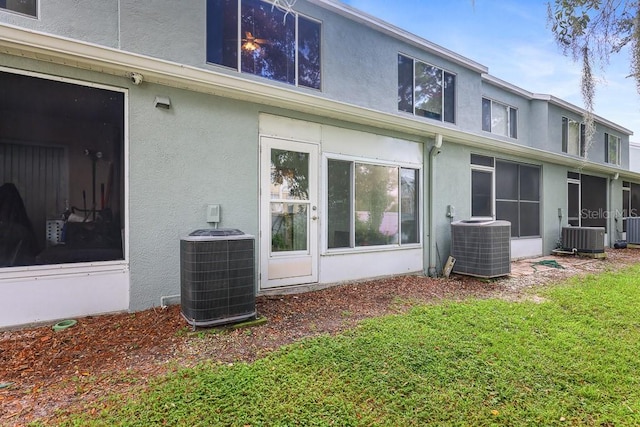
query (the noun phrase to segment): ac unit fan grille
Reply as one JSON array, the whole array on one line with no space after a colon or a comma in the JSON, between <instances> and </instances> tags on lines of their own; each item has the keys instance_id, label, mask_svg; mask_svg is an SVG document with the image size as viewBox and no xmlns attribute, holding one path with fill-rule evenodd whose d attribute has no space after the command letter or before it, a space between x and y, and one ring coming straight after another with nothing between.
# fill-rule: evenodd
<instances>
[{"instance_id":1,"label":"ac unit fan grille","mask_svg":"<svg viewBox=\"0 0 640 427\"><path fill-rule=\"evenodd\" d=\"M190 323L197 326L207 326L226 323L254 317L256 313L255 306L254 238L237 239L216 238L215 240L181 240L181 308L183 317Z\"/></svg>"}]
</instances>

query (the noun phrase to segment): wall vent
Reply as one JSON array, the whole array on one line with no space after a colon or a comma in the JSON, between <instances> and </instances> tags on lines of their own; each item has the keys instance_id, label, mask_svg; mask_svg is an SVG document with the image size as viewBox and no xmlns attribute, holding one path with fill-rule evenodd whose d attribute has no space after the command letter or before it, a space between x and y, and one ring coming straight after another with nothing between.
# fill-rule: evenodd
<instances>
[{"instance_id":1,"label":"wall vent","mask_svg":"<svg viewBox=\"0 0 640 427\"><path fill-rule=\"evenodd\" d=\"M187 322L194 326L212 326L237 322L253 318L256 314L255 299L255 282L254 237L235 229L207 229L195 231L180 241L181 282L181 313Z\"/></svg>"},{"instance_id":2,"label":"wall vent","mask_svg":"<svg viewBox=\"0 0 640 427\"><path fill-rule=\"evenodd\" d=\"M451 224L452 239L451 244L451 256L456 259L452 272L460 274L488 278L510 275L511 269L510 249L511 241L511 222L498 220L496 221L458 221Z\"/></svg>"},{"instance_id":3,"label":"wall vent","mask_svg":"<svg viewBox=\"0 0 640 427\"><path fill-rule=\"evenodd\" d=\"M629 217L625 219L627 224L626 239L627 243L636 245L640 245L640 217Z\"/></svg>"},{"instance_id":4,"label":"wall vent","mask_svg":"<svg viewBox=\"0 0 640 427\"><path fill-rule=\"evenodd\" d=\"M605 227L562 227L562 249L565 251L569 251L581 253L604 253L604 243Z\"/></svg>"}]
</instances>

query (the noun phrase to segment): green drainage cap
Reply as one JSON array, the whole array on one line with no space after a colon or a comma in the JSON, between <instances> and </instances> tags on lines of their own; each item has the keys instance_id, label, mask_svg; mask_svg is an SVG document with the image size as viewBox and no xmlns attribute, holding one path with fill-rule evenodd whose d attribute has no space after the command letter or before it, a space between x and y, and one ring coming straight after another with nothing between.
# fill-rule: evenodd
<instances>
[{"instance_id":1,"label":"green drainage cap","mask_svg":"<svg viewBox=\"0 0 640 427\"><path fill-rule=\"evenodd\" d=\"M73 326L78 322L75 320L71 319L69 320L65 320L58 322L51 328L55 331L60 331L68 328Z\"/></svg>"}]
</instances>

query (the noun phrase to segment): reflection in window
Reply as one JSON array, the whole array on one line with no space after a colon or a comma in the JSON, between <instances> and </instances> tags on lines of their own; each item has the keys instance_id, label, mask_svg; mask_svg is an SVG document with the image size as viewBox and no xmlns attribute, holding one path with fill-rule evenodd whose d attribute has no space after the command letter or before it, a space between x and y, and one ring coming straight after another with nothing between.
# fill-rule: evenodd
<instances>
[{"instance_id":1,"label":"reflection in window","mask_svg":"<svg viewBox=\"0 0 640 427\"><path fill-rule=\"evenodd\" d=\"M385 245L398 243L399 224L398 219L398 168L393 167L355 163L355 238L356 246Z\"/></svg>"},{"instance_id":2,"label":"reflection in window","mask_svg":"<svg viewBox=\"0 0 640 427\"><path fill-rule=\"evenodd\" d=\"M330 160L328 163L328 207L327 211L328 219L328 248L332 248L351 247L351 233L350 235L352 212L351 204L352 196L352 162L336 160Z\"/></svg>"},{"instance_id":3,"label":"reflection in window","mask_svg":"<svg viewBox=\"0 0 640 427\"><path fill-rule=\"evenodd\" d=\"M272 248L272 252L299 251L307 250L308 204L284 203L271 203Z\"/></svg>"},{"instance_id":4,"label":"reflection in window","mask_svg":"<svg viewBox=\"0 0 640 427\"><path fill-rule=\"evenodd\" d=\"M270 195L271 203L272 251L277 252L307 250L308 206L309 191L308 175L309 171L309 153L275 149L271 149L271 186Z\"/></svg>"},{"instance_id":5,"label":"reflection in window","mask_svg":"<svg viewBox=\"0 0 640 427\"><path fill-rule=\"evenodd\" d=\"M277 200L281 199L288 200L308 200L308 188L309 154L307 153L290 151L285 150L271 149L271 200Z\"/></svg>"},{"instance_id":6,"label":"reflection in window","mask_svg":"<svg viewBox=\"0 0 640 427\"><path fill-rule=\"evenodd\" d=\"M405 244L410 243L419 243L419 226L418 209L418 171L414 169L406 169L402 168L400 172L401 198L401 243Z\"/></svg>"},{"instance_id":7,"label":"reflection in window","mask_svg":"<svg viewBox=\"0 0 640 427\"><path fill-rule=\"evenodd\" d=\"M422 116L439 120L441 119L443 99L442 88L442 70L438 68L431 66L421 62L415 61L415 114Z\"/></svg>"},{"instance_id":8,"label":"reflection in window","mask_svg":"<svg viewBox=\"0 0 640 427\"><path fill-rule=\"evenodd\" d=\"M268 2L258 0L207 0L207 61L273 80L318 89L320 85L321 32L319 23L293 13L286 14ZM238 1L240 1L240 15L238 17Z\"/></svg>"},{"instance_id":9,"label":"reflection in window","mask_svg":"<svg viewBox=\"0 0 640 427\"><path fill-rule=\"evenodd\" d=\"M517 138L517 110L504 104L484 98L482 100L482 130L503 136L507 136L513 138Z\"/></svg>"},{"instance_id":10,"label":"reflection in window","mask_svg":"<svg viewBox=\"0 0 640 427\"><path fill-rule=\"evenodd\" d=\"M433 119L453 123L455 122L455 76L439 68L408 57L403 55L398 55L398 110Z\"/></svg>"},{"instance_id":11,"label":"reflection in window","mask_svg":"<svg viewBox=\"0 0 640 427\"><path fill-rule=\"evenodd\" d=\"M380 245L391 245L419 243L419 208L418 170L341 160L329 159L328 168L328 249Z\"/></svg>"}]
</instances>

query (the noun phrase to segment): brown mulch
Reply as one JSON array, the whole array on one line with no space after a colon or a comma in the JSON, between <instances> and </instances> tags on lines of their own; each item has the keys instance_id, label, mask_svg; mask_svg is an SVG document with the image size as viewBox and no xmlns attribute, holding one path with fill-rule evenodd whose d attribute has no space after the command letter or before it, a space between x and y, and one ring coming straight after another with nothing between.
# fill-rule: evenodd
<instances>
[{"instance_id":1,"label":"brown mulch","mask_svg":"<svg viewBox=\"0 0 640 427\"><path fill-rule=\"evenodd\" d=\"M566 276L616 268L640 261L640 250L625 250L608 251L608 259L576 263L568 269L537 271L531 275L492 280L482 280L455 275L448 279L417 276L404 276L346 284L303 294L257 297L258 315L267 319L265 324L247 329L230 329L217 333L201 329L195 332L180 316L180 307L157 308L135 313L116 314L81 318L75 326L56 332L52 331L51 325L0 332L0 426L20 426L36 420L55 426L57 411L68 412L84 410L86 404L94 402L112 393L127 393L154 377L183 366L192 366L203 360L225 362L252 361L282 346L307 337L323 334L334 334L352 327L365 318L404 312L417 303L426 303L447 299L459 300L470 297L501 297L516 300L525 295L522 290Z\"/></svg>"}]
</instances>

